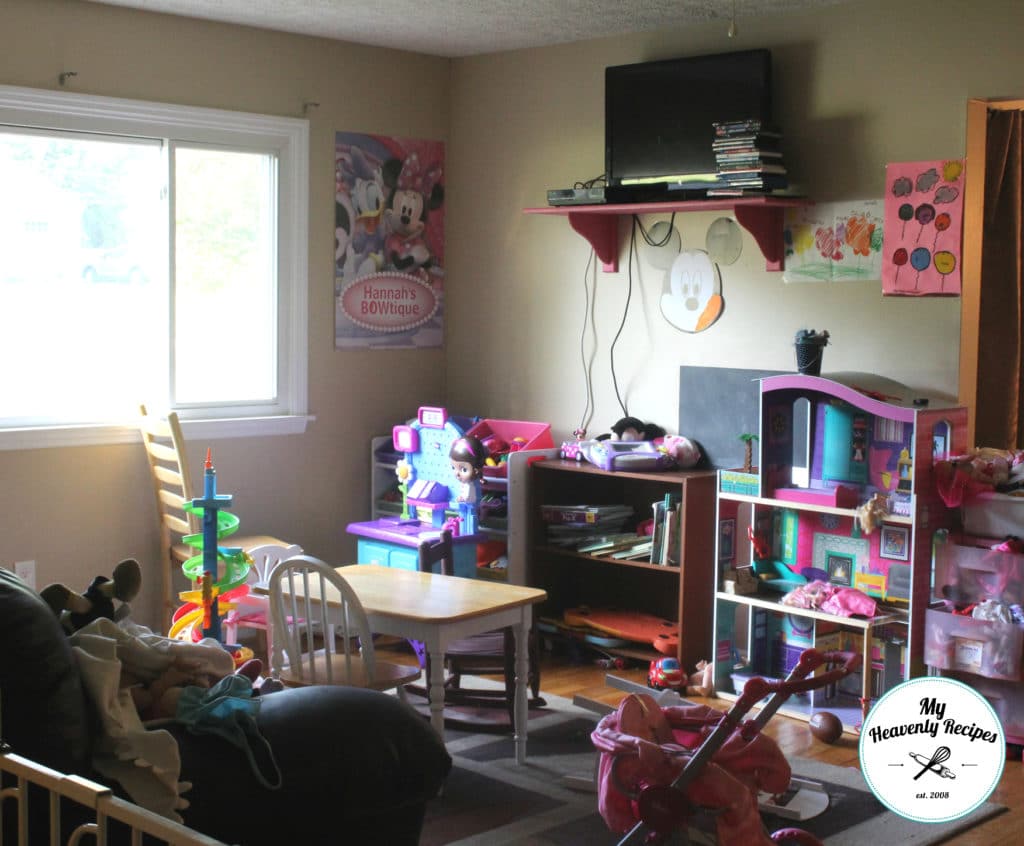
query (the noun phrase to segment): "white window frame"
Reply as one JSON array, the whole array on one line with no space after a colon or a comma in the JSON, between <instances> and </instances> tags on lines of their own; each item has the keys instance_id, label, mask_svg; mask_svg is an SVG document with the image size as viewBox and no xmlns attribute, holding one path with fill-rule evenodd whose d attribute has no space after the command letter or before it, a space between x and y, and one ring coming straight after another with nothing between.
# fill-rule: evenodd
<instances>
[{"instance_id":1,"label":"white window frame","mask_svg":"<svg viewBox=\"0 0 1024 846\"><path fill-rule=\"evenodd\" d=\"M307 120L213 109L0 85L0 124L95 133L160 138L275 152L278 158L277 258L278 286L278 400L275 408L257 416L200 419L186 407L177 409L189 437L214 438L302 433L308 422L308 242L309 126ZM139 439L135 420L122 424L32 427L21 429L0 429L0 450L131 442Z\"/></svg>"}]
</instances>

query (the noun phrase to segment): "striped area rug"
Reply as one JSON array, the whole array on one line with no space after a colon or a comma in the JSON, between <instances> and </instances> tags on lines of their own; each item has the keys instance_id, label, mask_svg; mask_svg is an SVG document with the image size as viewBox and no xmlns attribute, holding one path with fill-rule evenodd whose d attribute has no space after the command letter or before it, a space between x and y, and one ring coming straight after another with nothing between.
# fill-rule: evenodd
<instances>
[{"instance_id":1,"label":"striped area rug","mask_svg":"<svg viewBox=\"0 0 1024 846\"><path fill-rule=\"evenodd\" d=\"M545 694L546 708L531 710L526 765L515 765L512 735L478 734L448 730L448 747L455 764L442 795L429 804L420 846L599 846L618 843L621 837L608 831L596 808L596 793L587 787L593 782L596 758L589 736L599 717L563 699ZM929 846L1005 810L1005 806L987 803L965 819L947 824L916 824L888 811L869 792L858 769L843 768L803 759L791 760L794 774L823 783L831 799L828 811L801 825L830 846L864 846L868 844L898 843L902 846ZM702 830L690 830L690 843L714 845L714 837ZM786 820L765 818L768 831L793 825Z\"/></svg>"}]
</instances>

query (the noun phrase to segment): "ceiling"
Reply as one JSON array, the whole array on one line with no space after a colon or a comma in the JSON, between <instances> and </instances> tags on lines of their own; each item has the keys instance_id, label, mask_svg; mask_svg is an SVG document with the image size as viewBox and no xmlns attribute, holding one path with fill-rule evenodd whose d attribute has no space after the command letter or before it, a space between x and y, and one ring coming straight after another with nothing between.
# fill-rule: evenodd
<instances>
[{"instance_id":1,"label":"ceiling","mask_svg":"<svg viewBox=\"0 0 1024 846\"><path fill-rule=\"evenodd\" d=\"M549 45L718 21L727 29L735 16L735 28L743 28L743 19L844 3L851 0L89 0L98 3L398 49L446 57L458 57Z\"/></svg>"}]
</instances>

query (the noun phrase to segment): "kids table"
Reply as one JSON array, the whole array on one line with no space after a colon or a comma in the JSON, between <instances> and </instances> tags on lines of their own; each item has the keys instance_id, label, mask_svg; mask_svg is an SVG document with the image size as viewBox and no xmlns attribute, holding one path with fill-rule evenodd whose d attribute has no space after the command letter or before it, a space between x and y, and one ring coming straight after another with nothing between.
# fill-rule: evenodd
<instances>
[{"instance_id":1,"label":"kids table","mask_svg":"<svg viewBox=\"0 0 1024 846\"><path fill-rule=\"evenodd\" d=\"M516 763L525 763L527 732L527 681L528 667L526 637L532 622L532 606L547 599L546 591L538 589L375 565L356 564L336 568L352 587L361 601L373 632L420 640L425 644L431 669L429 681L431 724L444 740L444 680L443 657L449 644L475 634L509 626L513 629L516 645L516 679L514 717Z\"/></svg>"}]
</instances>

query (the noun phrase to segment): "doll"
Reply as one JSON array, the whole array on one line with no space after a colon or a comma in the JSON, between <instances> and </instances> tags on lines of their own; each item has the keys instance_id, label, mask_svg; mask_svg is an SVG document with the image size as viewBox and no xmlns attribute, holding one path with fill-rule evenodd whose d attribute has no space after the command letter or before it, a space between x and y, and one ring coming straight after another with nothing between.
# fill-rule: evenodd
<instances>
[{"instance_id":1,"label":"doll","mask_svg":"<svg viewBox=\"0 0 1024 846\"><path fill-rule=\"evenodd\" d=\"M462 523L460 533L475 534L483 471L489 453L479 439L473 436L464 436L454 441L450 450L451 467L459 484L459 492L455 501Z\"/></svg>"},{"instance_id":2,"label":"doll","mask_svg":"<svg viewBox=\"0 0 1024 846\"><path fill-rule=\"evenodd\" d=\"M701 660L696 665L696 671L688 677L686 684L685 691L688 695L710 697L715 695L714 676L714 666L705 660Z\"/></svg>"}]
</instances>

